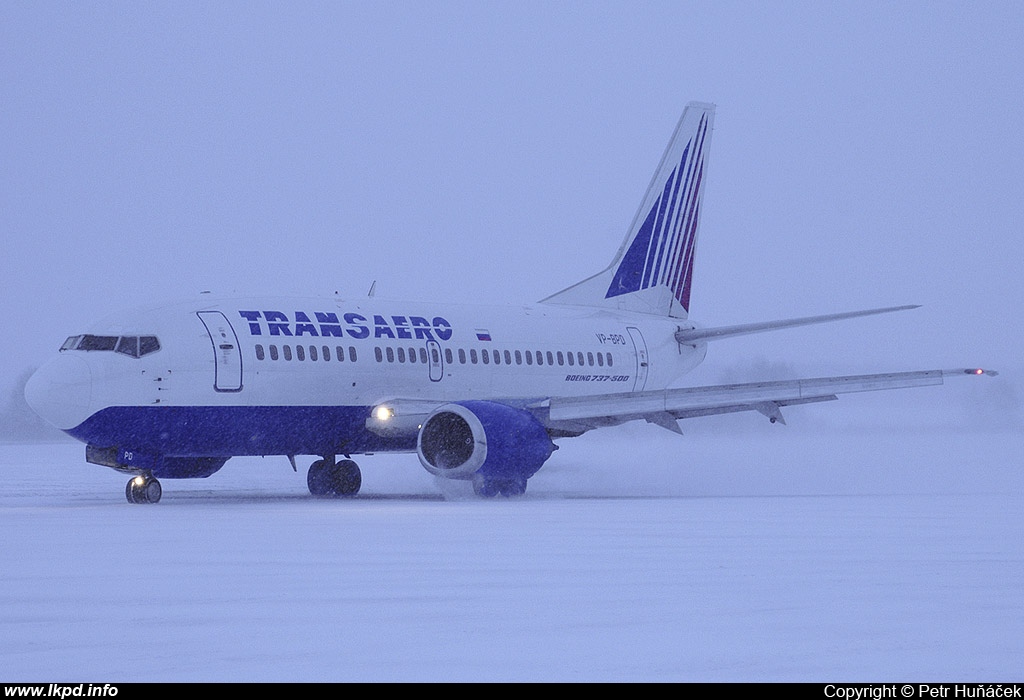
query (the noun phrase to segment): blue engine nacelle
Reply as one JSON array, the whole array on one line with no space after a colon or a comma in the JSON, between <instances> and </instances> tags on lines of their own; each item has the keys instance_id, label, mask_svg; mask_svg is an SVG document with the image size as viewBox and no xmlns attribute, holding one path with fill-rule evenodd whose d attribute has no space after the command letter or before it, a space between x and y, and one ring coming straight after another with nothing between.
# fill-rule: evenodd
<instances>
[{"instance_id":1,"label":"blue engine nacelle","mask_svg":"<svg viewBox=\"0 0 1024 700\"><path fill-rule=\"evenodd\" d=\"M521 482L525 487L525 480L537 472L556 448L543 425L527 411L488 401L466 401L444 405L437 409L424 421L417 440L417 453L422 464L432 474L453 479L479 479Z\"/></svg>"}]
</instances>

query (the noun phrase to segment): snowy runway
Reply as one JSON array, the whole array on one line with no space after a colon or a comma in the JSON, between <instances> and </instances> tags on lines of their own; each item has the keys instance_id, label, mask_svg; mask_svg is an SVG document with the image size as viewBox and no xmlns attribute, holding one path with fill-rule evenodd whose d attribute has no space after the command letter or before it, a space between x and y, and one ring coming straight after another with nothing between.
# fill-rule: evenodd
<instances>
[{"instance_id":1,"label":"snowy runway","mask_svg":"<svg viewBox=\"0 0 1024 700\"><path fill-rule=\"evenodd\" d=\"M1019 463L1022 435L872 438L857 434L681 438L638 427L566 446L532 482L527 497L513 501L446 498L411 456L363 457L364 493L354 501L313 501L284 459L237 459L208 480L164 481L164 501L153 507L125 503L122 475L83 463L82 447L74 444L0 446L0 629L0 681L699 680L893 681L903 680L1018 681L1024 650L1024 531ZM715 470L674 465L664 455L674 450L701 463L717 459ZM609 454L616 443L638 463L631 476ZM892 458L919 457L898 465L870 460L881 446ZM961 462L980 454L968 484Z\"/></svg>"}]
</instances>

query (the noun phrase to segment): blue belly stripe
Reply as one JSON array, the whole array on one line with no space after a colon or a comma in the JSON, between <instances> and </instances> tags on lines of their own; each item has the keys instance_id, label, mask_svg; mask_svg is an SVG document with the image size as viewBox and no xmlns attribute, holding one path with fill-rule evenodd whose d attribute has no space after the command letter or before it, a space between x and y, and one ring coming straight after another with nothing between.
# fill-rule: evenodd
<instances>
[{"instance_id":1,"label":"blue belly stripe","mask_svg":"<svg viewBox=\"0 0 1024 700\"><path fill-rule=\"evenodd\" d=\"M369 452L409 452L415 450L416 438L386 439L366 430L365 422L372 408L368 406L195 406L183 407L161 406L108 407L96 413L78 426L65 432L82 442L99 447L118 447L145 451L165 456L223 456L357 454Z\"/></svg>"}]
</instances>

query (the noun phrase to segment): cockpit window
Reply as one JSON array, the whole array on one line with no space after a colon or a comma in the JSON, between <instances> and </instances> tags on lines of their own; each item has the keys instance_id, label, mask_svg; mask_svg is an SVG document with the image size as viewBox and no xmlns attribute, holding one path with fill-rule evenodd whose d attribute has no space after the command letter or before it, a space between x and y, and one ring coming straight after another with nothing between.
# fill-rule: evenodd
<instances>
[{"instance_id":1,"label":"cockpit window","mask_svg":"<svg viewBox=\"0 0 1024 700\"><path fill-rule=\"evenodd\" d=\"M157 336L110 336L83 335L69 337L61 347L61 351L75 350L82 351L111 351L137 358L153 353L160 349L160 344Z\"/></svg>"},{"instance_id":2,"label":"cockpit window","mask_svg":"<svg viewBox=\"0 0 1024 700\"><path fill-rule=\"evenodd\" d=\"M141 336L139 340L139 356L141 357L157 351L160 349L160 344L156 336Z\"/></svg>"},{"instance_id":3,"label":"cockpit window","mask_svg":"<svg viewBox=\"0 0 1024 700\"><path fill-rule=\"evenodd\" d=\"M122 354L128 355L132 357L139 357L138 336L123 336L119 338L115 351Z\"/></svg>"},{"instance_id":4,"label":"cockpit window","mask_svg":"<svg viewBox=\"0 0 1024 700\"><path fill-rule=\"evenodd\" d=\"M85 335L76 348L77 350L88 351L109 351L114 349L118 341L118 337L114 336L105 336Z\"/></svg>"}]
</instances>

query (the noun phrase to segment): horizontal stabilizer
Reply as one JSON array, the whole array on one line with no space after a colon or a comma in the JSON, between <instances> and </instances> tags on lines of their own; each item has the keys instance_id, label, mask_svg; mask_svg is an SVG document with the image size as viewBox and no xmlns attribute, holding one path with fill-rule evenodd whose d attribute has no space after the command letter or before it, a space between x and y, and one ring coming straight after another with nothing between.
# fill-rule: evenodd
<instances>
[{"instance_id":1,"label":"horizontal stabilizer","mask_svg":"<svg viewBox=\"0 0 1024 700\"><path fill-rule=\"evenodd\" d=\"M679 344L692 344L705 341L801 326L842 320L865 316L919 308L919 304L857 311L784 320L747 324L710 328L681 329L675 333L675 338Z\"/></svg>"}]
</instances>

